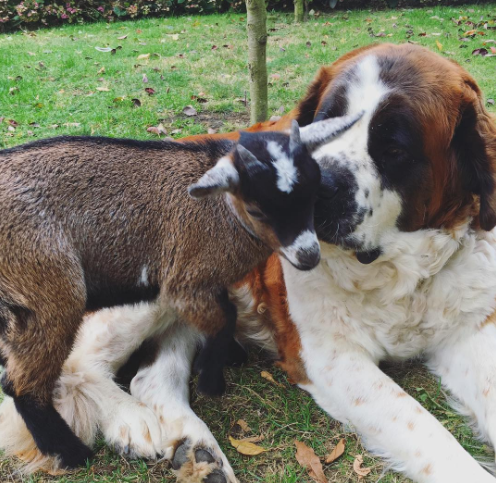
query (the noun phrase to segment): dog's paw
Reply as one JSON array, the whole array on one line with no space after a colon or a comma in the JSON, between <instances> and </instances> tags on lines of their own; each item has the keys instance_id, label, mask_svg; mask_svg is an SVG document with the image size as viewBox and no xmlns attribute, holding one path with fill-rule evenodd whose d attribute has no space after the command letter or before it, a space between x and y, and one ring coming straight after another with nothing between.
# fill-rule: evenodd
<instances>
[{"instance_id":1,"label":"dog's paw","mask_svg":"<svg viewBox=\"0 0 496 483\"><path fill-rule=\"evenodd\" d=\"M153 412L143 404L136 401L128 401L124 404L116 405L116 412L109 418L101 423L101 429L108 444L115 449L115 451L127 458L134 459L139 458L154 459L161 454L161 444L162 438L160 425L157 418Z\"/></svg>"},{"instance_id":2,"label":"dog's paw","mask_svg":"<svg viewBox=\"0 0 496 483\"><path fill-rule=\"evenodd\" d=\"M163 454L164 458L171 461L173 469L180 483L238 483L234 472L216 440L204 422L187 406L172 404L166 407L158 408L157 415L160 421L163 438Z\"/></svg>"},{"instance_id":3,"label":"dog's paw","mask_svg":"<svg viewBox=\"0 0 496 483\"><path fill-rule=\"evenodd\" d=\"M199 445L193 445L190 440L185 440L177 447L171 462L175 474L179 483L233 483L237 481L229 468L226 473L224 466L224 462L214 449Z\"/></svg>"}]
</instances>

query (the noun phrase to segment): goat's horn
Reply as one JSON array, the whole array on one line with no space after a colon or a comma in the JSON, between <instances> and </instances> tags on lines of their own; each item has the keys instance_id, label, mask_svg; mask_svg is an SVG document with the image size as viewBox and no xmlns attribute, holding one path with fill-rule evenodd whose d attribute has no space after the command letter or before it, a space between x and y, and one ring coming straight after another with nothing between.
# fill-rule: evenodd
<instances>
[{"instance_id":1,"label":"goat's horn","mask_svg":"<svg viewBox=\"0 0 496 483\"><path fill-rule=\"evenodd\" d=\"M294 150L297 146L301 144L301 140L299 124L296 120L292 120L291 124L290 135L290 151L294 151Z\"/></svg>"},{"instance_id":2,"label":"goat's horn","mask_svg":"<svg viewBox=\"0 0 496 483\"><path fill-rule=\"evenodd\" d=\"M313 123L307 126L303 127L300 131L301 142L313 149L320 145L328 142L340 135L351 127L363 116L364 112L363 111L356 115L352 115L329 119Z\"/></svg>"}]
</instances>

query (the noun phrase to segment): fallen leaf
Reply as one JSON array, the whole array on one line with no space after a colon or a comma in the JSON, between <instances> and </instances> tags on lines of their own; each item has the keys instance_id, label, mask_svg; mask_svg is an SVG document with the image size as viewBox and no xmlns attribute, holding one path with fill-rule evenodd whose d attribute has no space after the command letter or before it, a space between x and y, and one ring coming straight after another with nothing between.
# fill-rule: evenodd
<instances>
[{"instance_id":1,"label":"fallen leaf","mask_svg":"<svg viewBox=\"0 0 496 483\"><path fill-rule=\"evenodd\" d=\"M487 49L483 48L478 48L480 49L475 49L472 53L472 55L476 56L479 55L483 57L487 55L488 55L488 53Z\"/></svg>"},{"instance_id":2,"label":"fallen leaf","mask_svg":"<svg viewBox=\"0 0 496 483\"><path fill-rule=\"evenodd\" d=\"M182 111L186 116L191 117L196 116L198 113L196 109L193 106L189 105L185 107Z\"/></svg>"},{"instance_id":3,"label":"fallen leaf","mask_svg":"<svg viewBox=\"0 0 496 483\"><path fill-rule=\"evenodd\" d=\"M173 130L172 130L170 134L174 135L179 134L182 132L182 129L175 129Z\"/></svg>"},{"instance_id":4,"label":"fallen leaf","mask_svg":"<svg viewBox=\"0 0 496 483\"><path fill-rule=\"evenodd\" d=\"M217 133L217 129L216 129L209 127L208 126L207 133L210 135L215 134Z\"/></svg>"},{"instance_id":5,"label":"fallen leaf","mask_svg":"<svg viewBox=\"0 0 496 483\"><path fill-rule=\"evenodd\" d=\"M20 124L18 122L12 119L11 119L9 120L8 121L9 125L14 126L12 127L16 127Z\"/></svg>"},{"instance_id":6,"label":"fallen leaf","mask_svg":"<svg viewBox=\"0 0 496 483\"><path fill-rule=\"evenodd\" d=\"M267 380L275 385L280 387L284 387L284 385L276 381L270 373L266 371L262 371L260 375L261 375L261 377Z\"/></svg>"},{"instance_id":7,"label":"fallen leaf","mask_svg":"<svg viewBox=\"0 0 496 483\"><path fill-rule=\"evenodd\" d=\"M131 100L133 104L133 107L141 107L141 101L139 99L135 98L131 99Z\"/></svg>"},{"instance_id":8,"label":"fallen leaf","mask_svg":"<svg viewBox=\"0 0 496 483\"><path fill-rule=\"evenodd\" d=\"M371 468L362 468L363 460L363 456L361 455L357 455L354 461L353 465L353 469L360 479L366 476L371 472Z\"/></svg>"},{"instance_id":9,"label":"fallen leaf","mask_svg":"<svg viewBox=\"0 0 496 483\"><path fill-rule=\"evenodd\" d=\"M13 87L9 88L9 92L12 96L13 95L20 90L19 89L16 85L15 87Z\"/></svg>"},{"instance_id":10,"label":"fallen leaf","mask_svg":"<svg viewBox=\"0 0 496 483\"><path fill-rule=\"evenodd\" d=\"M246 421L242 419L239 419L236 424L239 425L241 429L245 432L250 432L251 430ZM209 131L211 130L214 131L213 133L209 132L210 133L208 134L213 134L217 131L213 130L215 129L209 128Z\"/></svg>"},{"instance_id":11,"label":"fallen leaf","mask_svg":"<svg viewBox=\"0 0 496 483\"><path fill-rule=\"evenodd\" d=\"M217 45L212 45L211 50L217 50L218 49Z\"/></svg>"},{"instance_id":12,"label":"fallen leaf","mask_svg":"<svg viewBox=\"0 0 496 483\"><path fill-rule=\"evenodd\" d=\"M111 52L112 50L112 48L108 47L95 47L96 50L100 52Z\"/></svg>"},{"instance_id":13,"label":"fallen leaf","mask_svg":"<svg viewBox=\"0 0 496 483\"><path fill-rule=\"evenodd\" d=\"M109 92L110 90L109 88L105 87L97 87L96 90L98 91L105 92Z\"/></svg>"},{"instance_id":14,"label":"fallen leaf","mask_svg":"<svg viewBox=\"0 0 496 483\"><path fill-rule=\"evenodd\" d=\"M487 105L495 105L495 100L492 98L488 98L486 102L487 102Z\"/></svg>"},{"instance_id":15,"label":"fallen leaf","mask_svg":"<svg viewBox=\"0 0 496 483\"><path fill-rule=\"evenodd\" d=\"M105 73L105 67L102 67L97 73L97 74L101 74Z\"/></svg>"},{"instance_id":16,"label":"fallen leaf","mask_svg":"<svg viewBox=\"0 0 496 483\"><path fill-rule=\"evenodd\" d=\"M151 96L151 95L155 94L155 90L153 88L147 87L146 89L145 87L145 92L146 90L147 94Z\"/></svg>"},{"instance_id":17,"label":"fallen leaf","mask_svg":"<svg viewBox=\"0 0 496 483\"><path fill-rule=\"evenodd\" d=\"M115 103L122 102L125 100L125 96L120 96L113 99L114 104Z\"/></svg>"},{"instance_id":18,"label":"fallen leaf","mask_svg":"<svg viewBox=\"0 0 496 483\"><path fill-rule=\"evenodd\" d=\"M64 123L63 125L66 127L78 127L82 124L76 122L72 122L70 123Z\"/></svg>"},{"instance_id":19,"label":"fallen leaf","mask_svg":"<svg viewBox=\"0 0 496 483\"><path fill-rule=\"evenodd\" d=\"M158 126L154 126L147 128L147 132L153 133L159 136L162 135L167 135L167 131L161 122Z\"/></svg>"},{"instance_id":20,"label":"fallen leaf","mask_svg":"<svg viewBox=\"0 0 496 483\"><path fill-rule=\"evenodd\" d=\"M179 34L173 34L172 36L172 40L176 41L179 40Z\"/></svg>"},{"instance_id":21,"label":"fallen leaf","mask_svg":"<svg viewBox=\"0 0 496 483\"><path fill-rule=\"evenodd\" d=\"M325 459L325 463L329 464L333 462L343 455L345 450L345 446L346 444L345 439L341 439L331 452L327 455Z\"/></svg>"},{"instance_id":22,"label":"fallen leaf","mask_svg":"<svg viewBox=\"0 0 496 483\"><path fill-rule=\"evenodd\" d=\"M146 53L148 54L142 54L138 55L137 59L140 60L142 60L149 59L150 55L150 53Z\"/></svg>"},{"instance_id":23,"label":"fallen leaf","mask_svg":"<svg viewBox=\"0 0 496 483\"><path fill-rule=\"evenodd\" d=\"M309 41L306 42L306 47L309 48L311 47L311 42Z\"/></svg>"},{"instance_id":24,"label":"fallen leaf","mask_svg":"<svg viewBox=\"0 0 496 483\"><path fill-rule=\"evenodd\" d=\"M146 75L147 74L143 74L142 78L142 82L144 83L148 83L148 79Z\"/></svg>"},{"instance_id":25,"label":"fallen leaf","mask_svg":"<svg viewBox=\"0 0 496 483\"><path fill-rule=\"evenodd\" d=\"M443 47L443 46L437 39L436 41L436 45L439 51L442 51Z\"/></svg>"},{"instance_id":26,"label":"fallen leaf","mask_svg":"<svg viewBox=\"0 0 496 483\"><path fill-rule=\"evenodd\" d=\"M321 460L317 456L312 448L310 448L305 444L299 441L295 440L295 445L297 449L295 456L297 461L302 467L307 469L309 475L315 482L320 483L328 483L326 478L323 472Z\"/></svg>"},{"instance_id":27,"label":"fallen leaf","mask_svg":"<svg viewBox=\"0 0 496 483\"><path fill-rule=\"evenodd\" d=\"M275 74L271 74L270 77L271 79L278 80L281 78L280 74L274 73Z\"/></svg>"},{"instance_id":28,"label":"fallen leaf","mask_svg":"<svg viewBox=\"0 0 496 483\"><path fill-rule=\"evenodd\" d=\"M117 38L119 40L123 40L127 38L127 35L124 35Z\"/></svg>"},{"instance_id":29,"label":"fallen leaf","mask_svg":"<svg viewBox=\"0 0 496 483\"><path fill-rule=\"evenodd\" d=\"M229 436L229 440L232 446L241 454L248 456L255 456L264 453L268 450L248 441L244 440L237 440Z\"/></svg>"},{"instance_id":30,"label":"fallen leaf","mask_svg":"<svg viewBox=\"0 0 496 483\"><path fill-rule=\"evenodd\" d=\"M490 49L493 54L496 54L496 47L491 46Z\"/></svg>"}]
</instances>

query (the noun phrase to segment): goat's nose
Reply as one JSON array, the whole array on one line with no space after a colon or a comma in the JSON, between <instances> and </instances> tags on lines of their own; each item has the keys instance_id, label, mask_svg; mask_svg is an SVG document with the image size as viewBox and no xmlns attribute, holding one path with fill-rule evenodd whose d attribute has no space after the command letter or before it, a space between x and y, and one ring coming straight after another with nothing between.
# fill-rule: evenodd
<instances>
[{"instance_id":1,"label":"goat's nose","mask_svg":"<svg viewBox=\"0 0 496 483\"><path fill-rule=\"evenodd\" d=\"M297 258L298 262L297 267L300 270L306 271L311 270L319 264L321 256L320 251L317 246L316 249L310 250L304 250L298 253Z\"/></svg>"},{"instance_id":2,"label":"goat's nose","mask_svg":"<svg viewBox=\"0 0 496 483\"><path fill-rule=\"evenodd\" d=\"M325 200L332 200L337 194L339 190L339 187L336 181L336 177L332 174L327 172L327 173L323 171L321 175L321 181L318 192L318 197Z\"/></svg>"}]
</instances>

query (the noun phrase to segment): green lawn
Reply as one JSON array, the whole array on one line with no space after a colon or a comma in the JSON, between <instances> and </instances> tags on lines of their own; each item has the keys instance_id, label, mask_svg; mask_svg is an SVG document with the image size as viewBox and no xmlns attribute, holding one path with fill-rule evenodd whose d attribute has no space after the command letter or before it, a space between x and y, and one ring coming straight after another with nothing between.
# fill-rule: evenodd
<instances>
[{"instance_id":1,"label":"green lawn","mask_svg":"<svg viewBox=\"0 0 496 483\"><path fill-rule=\"evenodd\" d=\"M249 116L243 101L248 87L246 60L245 17L240 14L146 20L109 25L97 24L0 36L0 147L7 147L38 138L64 134L92 134L150 139L158 136L147 132L148 127L162 124L172 137L206 132L209 128L224 131L247 125ZM293 26L290 15L269 14L268 62L270 79L270 115L279 115L290 110L301 97L319 66L329 63L351 49L374 41L417 42L458 61L474 75L488 98L496 98L496 57L471 56L474 49L496 47L496 30L477 29L473 39L464 32L475 29L469 22L490 21L489 27L495 27L496 5L373 12L339 12L314 18L306 24ZM193 406L209 425L225 450L242 482L290 483L311 481L295 460L294 440L298 439L313 447L321 458L343 437L348 441L345 456L324 470L330 482L346 483L358 481L351 468L355 454L365 454L365 465L374 469L365 481L377 481L383 469L381 461L368 456L351 428L344 428L326 416L307 395L287 383L283 374L255 357L248 367L230 371L227 395L221 400L207 400L193 395ZM98 453L90 468L64 478L23 477L16 473L16 462L0 459L0 481L56 482L145 482L174 481L164 462L153 466L140 461L126 462L99 444ZM388 372L415 397L431 410L472 454L493 459L493 453L474 439L470 430L447 408L445 394L419 364L388 367ZM240 418L244 419L256 435L264 435L262 445L272 450L257 457L243 457L230 448L227 438L232 426ZM283 387L275 386L259 376L262 370L270 370ZM384 483L406 483L408 479L389 473L380 481ZM189 118L181 112L190 103L199 113ZM95 47L115 47L115 54L97 51ZM462 25L456 25L451 19L461 17ZM150 96L144 88L154 89ZM139 108L131 99L139 99Z\"/></svg>"}]
</instances>

